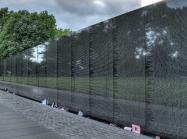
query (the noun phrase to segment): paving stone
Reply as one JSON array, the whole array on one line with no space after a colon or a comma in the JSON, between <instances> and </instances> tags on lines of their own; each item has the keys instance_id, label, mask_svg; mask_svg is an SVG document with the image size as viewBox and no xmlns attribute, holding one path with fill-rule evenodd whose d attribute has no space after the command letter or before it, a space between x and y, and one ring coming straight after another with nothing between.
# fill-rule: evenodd
<instances>
[{"instance_id":1,"label":"paving stone","mask_svg":"<svg viewBox=\"0 0 187 139\"><path fill-rule=\"evenodd\" d=\"M34 122L28 119L20 113L10 108L5 106L6 103L0 103L0 139L39 139L45 138L46 139L50 139L49 136L49 135L53 135L53 139L61 139L62 137L56 133L38 124L36 123L38 122Z\"/></svg>"},{"instance_id":2,"label":"paving stone","mask_svg":"<svg viewBox=\"0 0 187 139\"><path fill-rule=\"evenodd\" d=\"M56 108L48 107L50 106L45 106L37 102L27 99L5 92L0 91L0 106L6 106L9 109L13 110L18 113L30 120L36 122L41 126L43 126L51 131L53 131L58 134L61 135L62 139L66 138L69 139L151 139L151 137L149 137L132 133L133 132L126 131L120 128L111 126L107 124L103 123L87 118L81 117L71 113ZM29 139L34 138L39 139L43 139L44 137L43 133L41 133L41 135L36 136L32 138L32 136L30 135L26 137ZM6 119L6 113L8 112L6 108L2 108L2 113L3 111L4 115L0 116L1 119L1 117ZM7 119L15 118L14 116L10 116L8 113ZM24 120L24 119L25 118L17 120L19 121ZM0 130L3 130L1 126L0 125ZM53 133L49 133L51 137ZM15 137L11 139L19 139ZM21 126L25 126L27 125L23 125ZM0 108L1 111L1 107Z\"/></svg>"}]
</instances>

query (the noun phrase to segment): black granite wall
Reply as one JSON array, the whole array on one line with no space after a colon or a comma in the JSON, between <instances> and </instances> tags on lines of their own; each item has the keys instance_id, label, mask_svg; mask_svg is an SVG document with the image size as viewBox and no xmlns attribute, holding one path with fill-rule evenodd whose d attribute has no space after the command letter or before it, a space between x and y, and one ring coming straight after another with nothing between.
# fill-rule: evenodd
<instances>
[{"instance_id":1,"label":"black granite wall","mask_svg":"<svg viewBox=\"0 0 187 139\"><path fill-rule=\"evenodd\" d=\"M74 33L70 36L59 40L50 42L24 51L24 52L0 61L0 88L6 88L20 95L40 101L46 98L49 99L50 103L55 102L59 106L76 111L83 111L85 114L122 125L131 124L137 124L142 126L144 131L170 138L187 138L187 41L187 0L168 0L133 11L86 28Z\"/></svg>"}]
</instances>

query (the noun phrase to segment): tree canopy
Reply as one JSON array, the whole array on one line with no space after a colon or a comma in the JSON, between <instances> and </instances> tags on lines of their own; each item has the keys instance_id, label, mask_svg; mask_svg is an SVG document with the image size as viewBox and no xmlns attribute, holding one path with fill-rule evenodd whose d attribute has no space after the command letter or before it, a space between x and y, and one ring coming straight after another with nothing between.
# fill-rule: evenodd
<instances>
[{"instance_id":1,"label":"tree canopy","mask_svg":"<svg viewBox=\"0 0 187 139\"><path fill-rule=\"evenodd\" d=\"M56 20L54 16L49 14L47 11L44 11L39 13L35 12L31 13L25 10L20 11L16 12L12 11L9 11L8 8L1 8L0 11L0 58L3 58L32 47L43 43L52 39L54 39L62 37L67 35L71 32L70 31L69 29L58 29L56 25Z\"/></svg>"}]
</instances>

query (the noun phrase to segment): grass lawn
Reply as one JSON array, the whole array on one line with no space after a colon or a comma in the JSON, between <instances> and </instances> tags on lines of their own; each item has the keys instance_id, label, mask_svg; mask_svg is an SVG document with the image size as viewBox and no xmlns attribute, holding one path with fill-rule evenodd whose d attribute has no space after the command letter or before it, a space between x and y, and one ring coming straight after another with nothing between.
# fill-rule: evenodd
<instances>
[{"instance_id":1,"label":"grass lawn","mask_svg":"<svg viewBox=\"0 0 187 139\"><path fill-rule=\"evenodd\" d=\"M145 78L141 77L137 78L132 77L115 79L111 77L96 77L92 78L84 77L77 77L73 78L69 77L61 77L57 78L53 77L28 77L30 78L24 77L4 77L4 79L1 76L0 80L3 80L8 82L12 82L16 83L29 85L50 88L55 89L72 91L76 93L83 93L87 94L89 93L98 95L103 96L111 97L115 96L115 98L120 99L130 100L144 102L145 98L146 92L145 93L146 85ZM152 82L152 91L148 92L152 103L156 104L165 105L173 107L187 107L187 82L186 78L169 79L161 78L155 78ZM113 86L115 82L115 88L114 90Z\"/></svg>"}]
</instances>

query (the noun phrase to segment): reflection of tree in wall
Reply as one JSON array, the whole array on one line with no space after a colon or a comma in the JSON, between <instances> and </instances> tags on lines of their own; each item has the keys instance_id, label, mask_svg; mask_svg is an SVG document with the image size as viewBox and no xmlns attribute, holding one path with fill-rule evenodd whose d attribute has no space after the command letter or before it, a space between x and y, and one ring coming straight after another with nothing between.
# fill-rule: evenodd
<instances>
[{"instance_id":1,"label":"reflection of tree in wall","mask_svg":"<svg viewBox=\"0 0 187 139\"><path fill-rule=\"evenodd\" d=\"M73 74L78 77L85 77L89 76L89 35L87 31L88 30L83 30L77 33L74 33L72 36L71 42L72 52L71 57L72 55L72 64ZM68 64L68 59L64 59L63 63L64 62Z\"/></svg>"},{"instance_id":2,"label":"reflection of tree in wall","mask_svg":"<svg viewBox=\"0 0 187 139\"><path fill-rule=\"evenodd\" d=\"M45 50L44 55L46 58L46 62L47 60L46 65L47 75L50 76L56 77L57 73L56 75L57 71L57 45L55 44L58 44L54 41L51 41L46 47L46 52Z\"/></svg>"},{"instance_id":3,"label":"reflection of tree in wall","mask_svg":"<svg viewBox=\"0 0 187 139\"><path fill-rule=\"evenodd\" d=\"M114 33L116 40L116 44L113 46L119 48L117 49L119 56L119 61L118 66L120 77L124 78L125 77L143 77L144 79L145 59L145 53L146 47L145 49L144 24L144 18L142 15L142 11L140 8L139 10L125 14L114 19L115 29Z\"/></svg>"},{"instance_id":4,"label":"reflection of tree in wall","mask_svg":"<svg viewBox=\"0 0 187 139\"><path fill-rule=\"evenodd\" d=\"M143 11L146 12L145 17L145 21L146 21L145 25L146 37L146 44L149 49L151 47L150 51L151 50L152 51L154 62L154 73L158 76L170 76L174 75L179 74L181 75L185 73L184 69L187 69L186 61L187 47L185 46L186 42L187 34L184 30L186 30L187 28L187 24L183 24L187 22L187 7L183 8L179 7L174 8L168 7L168 5L164 2L159 4L157 5L159 6L150 6Z\"/></svg>"},{"instance_id":5,"label":"reflection of tree in wall","mask_svg":"<svg viewBox=\"0 0 187 139\"><path fill-rule=\"evenodd\" d=\"M119 17L115 18L115 22L117 22L117 30L119 30L117 35L119 39L117 43L120 48L119 51L121 61L120 70L121 74L126 76L139 76L143 75L144 63L144 58L152 53L154 62L154 73L158 76L171 76L172 74L176 74L180 72L181 75L185 73L184 69L186 69L186 52L187 47L185 45L187 42L186 38L187 34L185 31L187 28L186 22L187 18L187 8L172 8L167 5L165 1L155 6L151 6L140 9L135 12L128 13Z\"/></svg>"},{"instance_id":6,"label":"reflection of tree in wall","mask_svg":"<svg viewBox=\"0 0 187 139\"><path fill-rule=\"evenodd\" d=\"M26 50L26 52L28 63L28 76L36 76L36 72L37 60L37 48L35 47L36 48L31 48Z\"/></svg>"}]
</instances>

